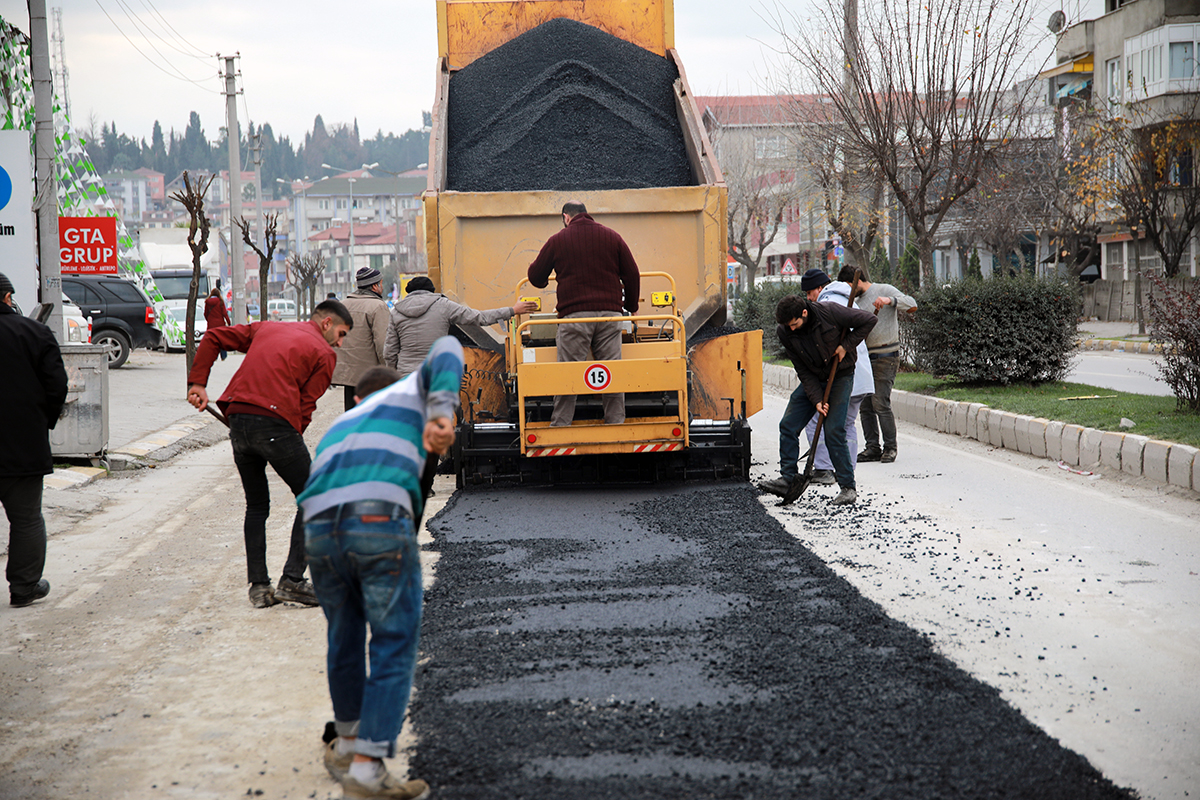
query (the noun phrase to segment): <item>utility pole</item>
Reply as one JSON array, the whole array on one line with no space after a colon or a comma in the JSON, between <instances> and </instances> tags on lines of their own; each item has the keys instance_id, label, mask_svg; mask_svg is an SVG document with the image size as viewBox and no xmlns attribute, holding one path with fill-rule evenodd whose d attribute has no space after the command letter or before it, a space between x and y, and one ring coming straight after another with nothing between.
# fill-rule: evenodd
<instances>
[{"instance_id":1,"label":"utility pole","mask_svg":"<svg viewBox=\"0 0 1200 800\"><path fill-rule=\"evenodd\" d=\"M40 279L39 288L40 302L51 305L52 309L48 324L56 339L61 342L63 328L57 194L54 168L56 143L53 112L53 79L50 62L49 41L45 0L29 0L31 68L35 103L35 174L36 196L34 207L36 213Z\"/></svg>"},{"instance_id":2,"label":"utility pole","mask_svg":"<svg viewBox=\"0 0 1200 800\"><path fill-rule=\"evenodd\" d=\"M240 139L236 105L236 79L234 63L235 57L225 57L225 89L227 112L227 143L229 150L230 190L230 227L229 236L231 260L230 278L232 286L233 324L246 324L245 276L242 239L236 227L236 220L240 219L242 214L241 191Z\"/></svg>"},{"instance_id":3,"label":"utility pole","mask_svg":"<svg viewBox=\"0 0 1200 800\"><path fill-rule=\"evenodd\" d=\"M260 248L265 251L266 246L265 239L264 216L263 201L261 183L261 173L262 155L260 134L256 133L253 138L252 152L254 167L254 184L256 203L256 238ZM262 290L267 287L260 287L260 297Z\"/></svg>"}]
</instances>

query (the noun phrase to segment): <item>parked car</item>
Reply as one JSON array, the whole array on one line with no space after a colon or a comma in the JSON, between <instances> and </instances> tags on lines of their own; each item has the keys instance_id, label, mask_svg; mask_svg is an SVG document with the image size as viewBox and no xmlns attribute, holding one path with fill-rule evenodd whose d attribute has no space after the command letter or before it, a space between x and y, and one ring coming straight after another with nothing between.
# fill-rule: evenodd
<instances>
[{"instance_id":1,"label":"parked car","mask_svg":"<svg viewBox=\"0 0 1200 800\"><path fill-rule=\"evenodd\" d=\"M63 324L61 344L89 344L91 340L91 324L89 319L83 315L80 309L64 292L62 298L62 314ZM49 319L52 308L49 304L38 303L28 316L46 325ZM14 300L13 308L19 315L23 313L19 305Z\"/></svg>"},{"instance_id":2,"label":"parked car","mask_svg":"<svg viewBox=\"0 0 1200 800\"><path fill-rule=\"evenodd\" d=\"M109 368L119 368L126 362L133 348L157 349L162 345L162 332L155 326L156 314L152 303L142 288L131 280L111 275L69 275L62 278L63 290L81 310L83 314L92 317L92 343L109 347Z\"/></svg>"},{"instance_id":3,"label":"parked car","mask_svg":"<svg viewBox=\"0 0 1200 800\"><path fill-rule=\"evenodd\" d=\"M292 321L297 319L297 307L295 301L286 299L273 299L268 301L267 310L269 319L275 321L283 320L286 321Z\"/></svg>"},{"instance_id":4,"label":"parked car","mask_svg":"<svg viewBox=\"0 0 1200 800\"><path fill-rule=\"evenodd\" d=\"M203 311L203 302L198 302L195 313L195 325L194 340L197 347L205 332L207 327ZM177 322L181 331L186 331L187 308L183 307L172 307L167 310ZM167 351L181 351L185 349L182 336L177 339L169 334L164 333Z\"/></svg>"}]
</instances>

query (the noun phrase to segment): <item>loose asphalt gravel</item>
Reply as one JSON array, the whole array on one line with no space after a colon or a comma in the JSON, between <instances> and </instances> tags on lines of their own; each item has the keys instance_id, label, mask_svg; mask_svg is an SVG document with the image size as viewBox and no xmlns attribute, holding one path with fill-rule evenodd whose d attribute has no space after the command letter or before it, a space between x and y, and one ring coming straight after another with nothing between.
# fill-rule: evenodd
<instances>
[{"instance_id":1,"label":"loose asphalt gravel","mask_svg":"<svg viewBox=\"0 0 1200 800\"><path fill-rule=\"evenodd\" d=\"M756 490L744 484L586 490L513 489L460 491L430 523L439 579L428 593L411 721L419 743L411 761L413 774L430 781L438 798L887 798L1128 798L1136 795L1113 786L1080 756L1064 748L1006 704L994 689L972 678L938 653L922 635L888 617L768 516ZM802 497L794 513L811 515L813 527L852 524L876 536L892 527L894 514L865 502L847 509L831 508L821 499Z\"/></svg>"},{"instance_id":2,"label":"loose asphalt gravel","mask_svg":"<svg viewBox=\"0 0 1200 800\"><path fill-rule=\"evenodd\" d=\"M448 116L447 189L457 191L599 190L694 184L675 107L672 85L678 76L672 61L585 24L562 18L547 22L502 45L453 74L449 83Z\"/></svg>"}]
</instances>

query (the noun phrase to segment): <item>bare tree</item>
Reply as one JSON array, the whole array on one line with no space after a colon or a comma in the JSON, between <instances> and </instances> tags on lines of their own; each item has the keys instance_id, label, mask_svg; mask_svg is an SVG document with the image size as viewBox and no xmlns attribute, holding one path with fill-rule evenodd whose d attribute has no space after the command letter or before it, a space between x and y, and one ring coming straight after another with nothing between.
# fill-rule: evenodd
<instances>
[{"instance_id":1,"label":"bare tree","mask_svg":"<svg viewBox=\"0 0 1200 800\"><path fill-rule=\"evenodd\" d=\"M984 169L1021 136L1025 110L1036 82L1012 89L1030 51L1025 33L1037 5L1035 0L901 0L892 3L873 0L859 12L855 0L821 0L811 19L777 5L774 26L783 39L782 51L801 80L827 102L829 116L838 124L832 129L848 163L860 163L878 171L907 217L920 255L923 281L933 277L932 256L941 224L958 201L975 188ZM845 24L854 15L857 24Z\"/></svg>"},{"instance_id":2,"label":"bare tree","mask_svg":"<svg viewBox=\"0 0 1200 800\"><path fill-rule=\"evenodd\" d=\"M303 255L293 254L288 263L288 281L296 287L301 309L301 317L311 314L317 303L316 296L316 288L326 267L325 256L316 250ZM306 308L304 303L306 291L308 302Z\"/></svg>"},{"instance_id":3,"label":"bare tree","mask_svg":"<svg viewBox=\"0 0 1200 800\"><path fill-rule=\"evenodd\" d=\"M729 255L744 267L744 287L752 288L766 250L781 235L786 235L785 213L795 202L797 191L794 170L784 169L779 158L764 158L756 136L743 130L731 130L716 126L711 132L728 189L727 216Z\"/></svg>"},{"instance_id":4,"label":"bare tree","mask_svg":"<svg viewBox=\"0 0 1200 800\"><path fill-rule=\"evenodd\" d=\"M191 251L193 271L189 287L186 311L185 334L185 349L187 372L191 370L195 353L195 317L201 270L201 258L207 252L210 227L209 221L204 211L204 197L215 176L201 177L196 185L192 183L188 171L184 170L183 175L184 188L172 194L171 198L182 204L189 215L190 222L187 242Z\"/></svg>"},{"instance_id":5,"label":"bare tree","mask_svg":"<svg viewBox=\"0 0 1200 800\"><path fill-rule=\"evenodd\" d=\"M267 320L268 281L271 262L278 243L277 229L279 217L278 213L265 215L263 239L266 250L260 248L251 235L249 224L243 216L235 222L241 231L243 240L256 254L259 259L259 301L260 320Z\"/></svg>"}]
</instances>

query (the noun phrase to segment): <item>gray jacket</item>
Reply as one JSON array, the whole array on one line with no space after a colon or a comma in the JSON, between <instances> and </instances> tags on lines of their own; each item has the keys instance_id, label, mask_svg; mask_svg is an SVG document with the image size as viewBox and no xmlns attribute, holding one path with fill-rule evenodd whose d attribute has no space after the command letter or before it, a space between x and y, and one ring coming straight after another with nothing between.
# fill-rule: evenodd
<instances>
[{"instance_id":1,"label":"gray jacket","mask_svg":"<svg viewBox=\"0 0 1200 800\"><path fill-rule=\"evenodd\" d=\"M512 307L507 307L478 311L450 300L441 294L420 290L408 294L392 307L384 353L384 364L398 370L404 377L420 366L433 343L439 338L448 334L451 325L491 325L513 317Z\"/></svg>"},{"instance_id":2,"label":"gray jacket","mask_svg":"<svg viewBox=\"0 0 1200 800\"><path fill-rule=\"evenodd\" d=\"M342 304L351 312L353 327L336 350L337 362L331 381L332 385L355 386L364 372L373 367L383 364L384 349L390 321L386 304L380 296L366 289L360 289L346 297Z\"/></svg>"}]
</instances>

